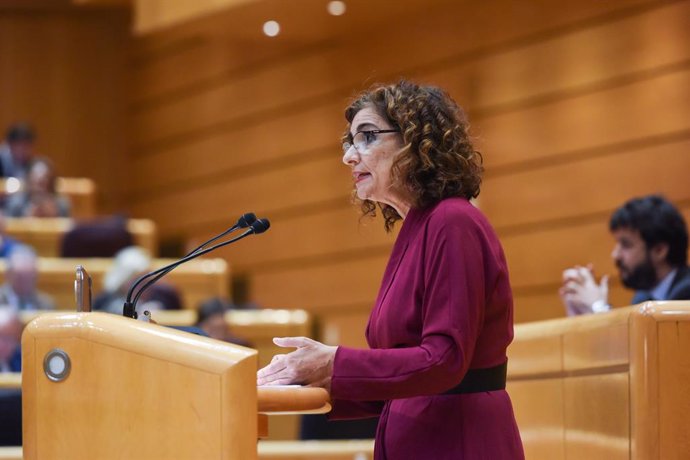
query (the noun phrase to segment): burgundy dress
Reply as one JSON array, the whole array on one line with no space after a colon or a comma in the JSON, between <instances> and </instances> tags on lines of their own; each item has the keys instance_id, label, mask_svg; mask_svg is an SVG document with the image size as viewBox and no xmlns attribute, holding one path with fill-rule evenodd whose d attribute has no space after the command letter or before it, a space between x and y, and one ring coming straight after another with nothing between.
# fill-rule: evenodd
<instances>
[{"instance_id":1,"label":"burgundy dress","mask_svg":"<svg viewBox=\"0 0 690 460\"><path fill-rule=\"evenodd\" d=\"M392 252L366 332L370 350L339 347L335 357L331 393L333 400L332 419L363 418L380 415L375 444L375 460L431 459L498 460L524 458L522 446L509 397L505 390L458 394L442 394L460 383L468 369L489 368L506 362L506 348L513 338L512 297L505 258L495 232L482 214L464 198L450 198L426 210L411 209L404 222Z\"/></svg>"}]
</instances>

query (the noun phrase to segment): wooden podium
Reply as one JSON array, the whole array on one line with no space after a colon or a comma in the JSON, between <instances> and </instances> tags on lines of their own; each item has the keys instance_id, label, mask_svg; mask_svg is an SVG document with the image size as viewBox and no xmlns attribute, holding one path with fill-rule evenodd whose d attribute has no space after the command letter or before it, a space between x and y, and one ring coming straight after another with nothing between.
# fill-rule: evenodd
<instances>
[{"instance_id":1,"label":"wooden podium","mask_svg":"<svg viewBox=\"0 0 690 460\"><path fill-rule=\"evenodd\" d=\"M515 327L515 340L509 349L508 391L512 400L527 459L658 460L686 459L690 457L690 326L690 302L649 302L638 306L616 309L608 313L522 324Z\"/></svg>"},{"instance_id":2,"label":"wooden podium","mask_svg":"<svg viewBox=\"0 0 690 460\"><path fill-rule=\"evenodd\" d=\"M266 419L257 413L327 412L330 408L325 390L314 388L263 388L256 391L257 351L162 326L105 313L55 313L38 317L26 327L22 340L23 357L22 366L24 459L31 459L209 459L257 459L257 439Z\"/></svg>"}]
</instances>

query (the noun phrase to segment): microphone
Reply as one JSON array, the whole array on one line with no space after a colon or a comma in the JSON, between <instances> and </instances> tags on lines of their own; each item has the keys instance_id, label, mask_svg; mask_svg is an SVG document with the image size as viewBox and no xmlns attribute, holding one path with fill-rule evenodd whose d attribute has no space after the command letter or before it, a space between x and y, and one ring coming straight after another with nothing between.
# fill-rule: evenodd
<instances>
[{"instance_id":1,"label":"microphone","mask_svg":"<svg viewBox=\"0 0 690 460\"><path fill-rule=\"evenodd\" d=\"M247 228L257 220L255 214L250 212L242 215L234 225L226 230L220 234L208 240L187 254L185 255L188 256L202 249L207 245L236 230L242 228Z\"/></svg>"},{"instance_id":2,"label":"microphone","mask_svg":"<svg viewBox=\"0 0 690 460\"><path fill-rule=\"evenodd\" d=\"M209 244L230 233L240 228L246 228L256 221L256 217L254 213L245 213L238 219L237 223L220 234L208 240L188 253L187 253L185 257L193 254L202 249ZM143 289L150 284L152 284L167 274L171 269L160 274L143 288ZM133 288L140 284L138 280L133 286Z\"/></svg>"},{"instance_id":3,"label":"microphone","mask_svg":"<svg viewBox=\"0 0 690 460\"><path fill-rule=\"evenodd\" d=\"M185 257L189 256L201 250L207 245L232 232L239 228L246 228L256 221L256 217L254 213L244 213L234 225L218 235L208 240L188 253ZM153 275L149 273L138 278L132 285L128 291L127 297L127 301L129 301L134 291L144 280ZM143 289L152 284L167 274L169 270L158 275L152 282L147 284ZM125 315L128 316L132 315Z\"/></svg>"},{"instance_id":4,"label":"microphone","mask_svg":"<svg viewBox=\"0 0 690 460\"><path fill-rule=\"evenodd\" d=\"M254 214L248 213L240 217L237 224L219 235L209 240L198 247L179 260L170 264L148 273L138 278L129 289L123 310L123 315L135 319L137 318L136 305L143 292L147 290L150 286L178 266L188 261L240 240L252 234L258 234L263 233L270 228L270 223L268 219L263 218L257 220ZM240 235L231 239L207 248L205 248L206 245L239 228L248 228L248 229ZM145 280L150 277L154 277L145 284L137 293L132 301L132 298L135 288Z\"/></svg>"}]
</instances>

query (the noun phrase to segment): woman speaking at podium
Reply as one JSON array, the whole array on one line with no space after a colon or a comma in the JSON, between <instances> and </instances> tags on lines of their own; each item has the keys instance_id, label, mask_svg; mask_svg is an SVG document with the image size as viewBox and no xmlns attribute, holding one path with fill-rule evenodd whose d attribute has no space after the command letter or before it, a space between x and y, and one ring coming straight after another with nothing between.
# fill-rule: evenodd
<instances>
[{"instance_id":1,"label":"woman speaking at podium","mask_svg":"<svg viewBox=\"0 0 690 460\"><path fill-rule=\"evenodd\" d=\"M363 214L374 215L379 208L389 232L397 221L402 222L366 332L369 350L327 346L307 338L276 338L276 345L298 348L289 354L279 355L258 373L258 385L297 384L326 387L334 404L331 418L364 418L380 415L375 444L376 460L427 459L524 459L521 441L505 385L507 359L506 349L513 337L512 297L505 257L497 236L485 217L468 200L479 195L482 167L481 155L475 151L468 133L468 124L460 107L442 90L402 81L394 85L375 87L359 96L344 112L349 125L343 144L343 162L350 167Z\"/></svg>"}]
</instances>

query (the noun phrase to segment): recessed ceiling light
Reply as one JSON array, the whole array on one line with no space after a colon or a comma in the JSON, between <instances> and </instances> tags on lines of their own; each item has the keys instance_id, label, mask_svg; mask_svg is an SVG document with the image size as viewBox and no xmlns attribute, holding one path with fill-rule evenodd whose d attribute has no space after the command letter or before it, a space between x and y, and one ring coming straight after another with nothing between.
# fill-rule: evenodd
<instances>
[{"instance_id":1,"label":"recessed ceiling light","mask_svg":"<svg viewBox=\"0 0 690 460\"><path fill-rule=\"evenodd\" d=\"M270 37L274 37L278 35L280 32L280 26L278 22L273 20L272 20L265 22L263 25L263 30L264 34Z\"/></svg>"},{"instance_id":2,"label":"recessed ceiling light","mask_svg":"<svg viewBox=\"0 0 690 460\"><path fill-rule=\"evenodd\" d=\"M327 9L330 15L339 16L344 14L346 10L346 6L345 2L337 0L333 0L335 1L330 1L327 6Z\"/></svg>"}]
</instances>

